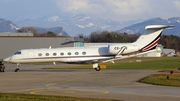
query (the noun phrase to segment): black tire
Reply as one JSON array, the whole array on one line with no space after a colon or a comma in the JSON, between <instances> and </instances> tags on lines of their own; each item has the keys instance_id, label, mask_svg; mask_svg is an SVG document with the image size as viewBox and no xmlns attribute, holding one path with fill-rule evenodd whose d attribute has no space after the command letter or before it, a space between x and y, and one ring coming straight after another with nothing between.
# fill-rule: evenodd
<instances>
[{"instance_id":1,"label":"black tire","mask_svg":"<svg viewBox=\"0 0 180 101\"><path fill-rule=\"evenodd\" d=\"M20 71L17 67L14 72Z\"/></svg>"},{"instance_id":2,"label":"black tire","mask_svg":"<svg viewBox=\"0 0 180 101\"><path fill-rule=\"evenodd\" d=\"M3 67L2 72L5 72L5 65L4 68Z\"/></svg>"},{"instance_id":3,"label":"black tire","mask_svg":"<svg viewBox=\"0 0 180 101\"><path fill-rule=\"evenodd\" d=\"M95 68L96 71L100 71L101 69L99 65L97 68Z\"/></svg>"}]
</instances>

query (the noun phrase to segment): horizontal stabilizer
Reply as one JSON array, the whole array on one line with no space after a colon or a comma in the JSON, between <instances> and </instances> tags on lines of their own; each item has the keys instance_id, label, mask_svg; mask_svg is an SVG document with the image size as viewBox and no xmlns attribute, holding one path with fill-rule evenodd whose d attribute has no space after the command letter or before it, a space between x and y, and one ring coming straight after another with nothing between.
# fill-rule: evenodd
<instances>
[{"instance_id":1,"label":"horizontal stabilizer","mask_svg":"<svg viewBox=\"0 0 180 101\"><path fill-rule=\"evenodd\" d=\"M176 26L170 25L171 26L165 25L148 25L150 26L146 26L145 29L162 29L174 27Z\"/></svg>"}]
</instances>

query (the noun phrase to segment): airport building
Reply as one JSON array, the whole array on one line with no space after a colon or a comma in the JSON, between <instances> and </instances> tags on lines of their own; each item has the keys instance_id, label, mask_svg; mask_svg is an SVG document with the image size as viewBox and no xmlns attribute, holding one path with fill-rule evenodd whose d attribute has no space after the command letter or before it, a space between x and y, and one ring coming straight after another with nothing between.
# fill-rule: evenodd
<instances>
[{"instance_id":1,"label":"airport building","mask_svg":"<svg viewBox=\"0 0 180 101\"><path fill-rule=\"evenodd\" d=\"M83 41L85 40L82 38L67 37L63 36L43 37L34 37L32 33L11 33L7 32L5 33L0 33L0 47L1 45L0 52L0 59L3 59L11 55L17 51L21 49L27 49L44 48L49 48L51 46L52 48L69 47L83 47L84 45Z\"/></svg>"}]
</instances>

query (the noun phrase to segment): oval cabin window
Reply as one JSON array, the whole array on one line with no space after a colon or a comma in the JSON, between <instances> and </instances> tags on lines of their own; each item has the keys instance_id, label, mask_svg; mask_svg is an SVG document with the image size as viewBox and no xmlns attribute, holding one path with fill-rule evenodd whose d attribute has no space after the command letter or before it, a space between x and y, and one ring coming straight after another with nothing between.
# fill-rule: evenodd
<instances>
[{"instance_id":1,"label":"oval cabin window","mask_svg":"<svg viewBox=\"0 0 180 101\"><path fill-rule=\"evenodd\" d=\"M46 53L46 56L49 56L49 53Z\"/></svg>"},{"instance_id":2,"label":"oval cabin window","mask_svg":"<svg viewBox=\"0 0 180 101\"><path fill-rule=\"evenodd\" d=\"M83 55L86 55L86 52L82 52Z\"/></svg>"},{"instance_id":3,"label":"oval cabin window","mask_svg":"<svg viewBox=\"0 0 180 101\"><path fill-rule=\"evenodd\" d=\"M53 56L56 56L58 54L54 53L53 52Z\"/></svg>"},{"instance_id":4,"label":"oval cabin window","mask_svg":"<svg viewBox=\"0 0 180 101\"><path fill-rule=\"evenodd\" d=\"M75 55L79 55L79 52L75 52Z\"/></svg>"},{"instance_id":5,"label":"oval cabin window","mask_svg":"<svg viewBox=\"0 0 180 101\"><path fill-rule=\"evenodd\" d=\"M68 55L71 55L71 52L68 52Z\"/></svg>"},{"instance_id":6,"label":"oval cabin window","mask_svg":"<svg viewBox=\"0 0 180 101\"><path fill-rule=\"evenodd\" d=\"M42 56L42 53L39 53L38 56Z\"/></svg>"},{"instance_id":7,"label":"oval cabin window","mask_svg":"<svg viewBox=\"0 0 180 101\"><path fill-rule=\"evenodd\" d=\"M62 56L65 54L63 52L59 54Z\"/></svg>"}]
</instances>

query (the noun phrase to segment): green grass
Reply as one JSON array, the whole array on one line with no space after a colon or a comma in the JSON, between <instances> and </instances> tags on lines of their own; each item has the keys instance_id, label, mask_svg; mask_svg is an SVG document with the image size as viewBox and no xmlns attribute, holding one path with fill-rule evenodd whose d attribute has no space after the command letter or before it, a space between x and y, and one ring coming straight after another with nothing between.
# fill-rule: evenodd
<instances>
[{"instance_id":1,"label":"green grass","mask_svg":"<svg viewBox=\"0 0 180 101\"><path fill-rule=\"evenodd\" d=\"M173 73L180 73L180 70L179 70L162 70L158 72L166 72L171 73L169 72L173 71Z\"/></svg>"},{"instance_id":2,"label":"green grass","mask_svg":"<svg viewBox=\"0 0 180 101\"><path fill-rule=\"evenodd\" d=\"M112 63L102 63L99 65L106 65L106 69L176 69L180 68L180 62L178 62L180 59L180 57L172 57L170 58L154 59L148 58L151 60L143 60L140 62L136 62L136 60L130 61L132 62L128 61L122 62L116 62L116 60L114 64ZM43 68L46 69L67 69L65 68L72 69L92 69L92 64L90 64L88 65L73 66L63 67L57 67ZM140 60L138 57L137 60ZM147 57L146 59L148 59Z\"/></svg>"},{"instance_id":3,"label":"green grass","mask_svg":"<svg viewBox=\"0 0 180 101\"><path fill-rule=\"evenodd\" d=\"M38 95L22 94L12 94L4 93L0 93L0 101L118 101L116 100L112 100L98 99L82 98L69 97L65 97L51 96Z\"/></svg>"},{"instance_id":4,"label":"green grass","mask_svg":"<svg viewBox=\"0 0 180 101\"><path fill-rule=\"evenodd\" d=\"M173 86L180 87L180 77L179 73L178 75L164 74L157 74L155 75L151 75L140 80L138 82L151 84L156 85L171 86ZM167 79L167 76L169 76L169 79Z\"/></svg>"},{"instance_id":5,"label":"green grass","mask_svg":"<svg viewBox=\"0 0 180 101\"><path fill-rule=\"evenodd\" d=\"M159 59L151 60L142 60L142 62L136 62L134 61L130 63L131 62L119 63L115 64L111 64L107 65L108 68L113 69L120 69L118 68L123 69L171 69L169 68L174 69L180 68L179 65L180 67L180 62L177 61L180 60L179 56L178 58L174 57L176 58Z\"/></svg>"}]
</instances>

